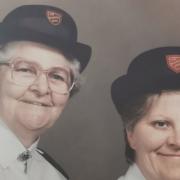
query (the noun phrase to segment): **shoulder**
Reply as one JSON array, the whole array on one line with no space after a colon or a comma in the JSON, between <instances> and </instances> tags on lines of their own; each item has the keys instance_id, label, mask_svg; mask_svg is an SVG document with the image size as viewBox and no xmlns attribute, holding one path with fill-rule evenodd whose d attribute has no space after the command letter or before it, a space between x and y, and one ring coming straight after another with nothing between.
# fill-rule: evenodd
<instances>
[{"instance_id":1,"label":"shoulder","mask_svg":"<svg viewBox=\"0 0 180 180\"><path fill-rule=\"evenodd\" d=\"M68 175L62 167L51 157L48 153L43 150L38 148L37 151L43 158L47 161L57 170L68 180L69 180L69 179Z\"/></svg>"}]
</instances>

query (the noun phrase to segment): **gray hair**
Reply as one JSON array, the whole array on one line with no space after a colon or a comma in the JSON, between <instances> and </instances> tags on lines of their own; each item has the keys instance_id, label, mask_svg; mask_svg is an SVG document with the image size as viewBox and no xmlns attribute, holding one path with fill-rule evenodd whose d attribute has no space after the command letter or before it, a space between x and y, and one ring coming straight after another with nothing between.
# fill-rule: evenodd
<instances>
[{"instance_id":1,"label":"gray hair","mask_svg":"<svg viewBox=\"0 0 180 180\"><path fill-rule=\"evenodd\" d=\"M67 57L64 53L57 49L53 48L50 47L43 44L29 41L14 41L12 42L11 42L3 44L0 45L0 62L2 62L10 60L13 56L19 47L24 45L28 43L36 44L37 46L44 47L49 49L53 49L51 50L56 51L64 55L68 62L69 62L70 68L72 70L72 74L75 82L75 85L71 92L71 95L78 91L79 91L80 88L82 83L82 77L80 73L80 64L78 60L72 57L68 56Z\"/></svg>"}]
</instances>

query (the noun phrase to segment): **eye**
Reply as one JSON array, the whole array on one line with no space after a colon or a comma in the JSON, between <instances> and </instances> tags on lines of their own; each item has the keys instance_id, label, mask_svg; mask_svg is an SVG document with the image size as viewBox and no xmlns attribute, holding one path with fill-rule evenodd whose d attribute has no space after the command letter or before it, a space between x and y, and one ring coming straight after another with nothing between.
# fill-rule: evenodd
<instances>
[{"instance_id":1,"label":"eye","mask_svg":"<svg viewBox=\"0 0 180 180\"><path fill-rule=\"evenodd\" d=\"M167 121L163 120L157 120L152 122L153 127L161 129L165 129L169 127L170 125L171 124Z\"/></svg>"},{"instance_id":2,"label":"eye","mask_svg":"<svg viewBox=\"0 0 180 180\"><path fill-rule=\"evenodd\" d=\"M65 76L64 78L61 74L55 73L50 73L49 76L51 79L58 81L65 81Z\"/></svg>"},{"instance_id":3,"label":"eye","mask_svg":"<svg viewBox=\"0 0 180 180\"><path fill-rule=\"evenodd\" d=\"M27 68L16 68L15 71L18 72L31 73L35 73L33 69Z\"/></svg>"},{"instance_id":4,"label":"eye","mask_svg":"<svg viewBox=\"0 0 180 180\"><path fill-rule=\"evenodd\" d=\"M22 62L17 62L14 66L14 71L18 73L21 73L25 75L26 74L36 74L36 72L37 72L35 67L32 65L28 63Z\"/></svg>"},{"instance_id":5,"label":"eye","mask_svg":"<svg viewBox=\"0 0 180 180\"><path fill-rule=\"evenodd\" d=\"M51 79L51 82L56 83L60 83L64 82L67 83L68 81L68 77L69 79L68 75L69 76L67 72L65 70L58 68L53 68L49 70L48 75L50 81Z\"/></svg>"}]
</instances>

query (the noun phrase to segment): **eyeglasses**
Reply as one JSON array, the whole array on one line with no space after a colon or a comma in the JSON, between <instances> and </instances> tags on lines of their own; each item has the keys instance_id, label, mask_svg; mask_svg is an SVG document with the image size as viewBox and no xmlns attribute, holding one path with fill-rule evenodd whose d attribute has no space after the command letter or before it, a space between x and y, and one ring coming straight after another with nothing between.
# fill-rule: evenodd
<instances>
[{"instance_id":1,"label":"eyeglasses","mask_svg":"<svg viewBox=\"0 0 180 180\"><path fill-rule=\"evenodd\" d=\"M0 65L6 65L10 67L11 69L11 78L12 82L16 84L16 85L23 86L27 87L32 85L38 78L43 73L45 74L47 79L49 88L54 92L60 94L69 94L70 92L73 88L75 84L75 81L73 81L73 77L71 72L70 74L67 70L60 67L55 67L45 70L44 70L37 64L32 62L26 61L25 60L21 58L17 58L11 62L0 62Z\"/></svg>"}]
</instances>

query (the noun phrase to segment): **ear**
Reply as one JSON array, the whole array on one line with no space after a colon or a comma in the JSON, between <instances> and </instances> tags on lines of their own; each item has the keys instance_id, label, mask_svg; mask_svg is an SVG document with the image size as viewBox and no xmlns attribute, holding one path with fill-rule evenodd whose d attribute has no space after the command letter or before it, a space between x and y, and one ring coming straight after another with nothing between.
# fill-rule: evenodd
<instances>
[{"instance_id":1,"label":"ear","mask_svg":"<svg viewBox=\"0 0 180 180\"><path fill-rule=\"evenodd\" d=\"M134 134L133 130L130 130L126 129L127 139L130 147L135 150L136 148L136 139L134 138Z\"/></svg>"}]
</instances>

